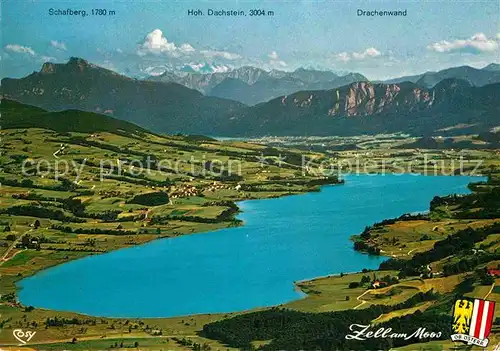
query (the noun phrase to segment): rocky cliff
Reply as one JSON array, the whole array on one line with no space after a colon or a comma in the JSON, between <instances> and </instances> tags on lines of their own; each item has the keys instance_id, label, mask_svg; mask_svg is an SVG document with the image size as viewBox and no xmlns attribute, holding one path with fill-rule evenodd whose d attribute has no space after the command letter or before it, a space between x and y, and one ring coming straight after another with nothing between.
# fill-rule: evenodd
<instances>
[{"instance_id":1,"label":"rocky cliff","mask_svg":"<svg viewBox=\"0 0 500 351\"><path fill-rule=\"evenodd\" d=\"M466 81L455 79L449 79L441 82L432 89L426 89L409 82L397 84L375 84L368 82L357 82L335 89L316 91L304 91L286 95L241 111L234 116L226 128L248 135L274 134L283 135L337 135L392 132L407 132L421 134L432 134L443 128L461 123L474 124L473 130L485 130L500 123L500 84L494 84L481 87L474 87Z\"/></svg>"}]
</instances>

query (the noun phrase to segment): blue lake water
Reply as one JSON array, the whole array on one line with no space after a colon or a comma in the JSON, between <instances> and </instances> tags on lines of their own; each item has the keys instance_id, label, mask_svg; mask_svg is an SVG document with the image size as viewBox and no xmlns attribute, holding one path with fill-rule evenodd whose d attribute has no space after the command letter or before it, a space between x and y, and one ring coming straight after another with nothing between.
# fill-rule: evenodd
<instances>
[{"instance_id":1,"label":"blue lake water","mask_svg":"<svg viewBox=\"0 0 500 351\"><path fill-rule=\"evenodd\" d=\"M321 192L272 199L245 201L238 204L244 212L238 216L245 222L244 226L170 239L163 239L139 246L77 260L41 272L20 282L19 298L23 304L37 307L78 312L98 316L121 317L166 317L193 314L238 311L260 306L276 305L300 298L302 294L295 289L293 281L336 273L359 271L365 268L377 268L383 257L374 257L355 252L349 237L362 231L365 227L383 219L395 217L405 213L428 210L430 200L436 195L470 192L465 185L482 178L402 175L361 175L347 177L344 185L323 187Z\"/></svg>"}]
</instances>

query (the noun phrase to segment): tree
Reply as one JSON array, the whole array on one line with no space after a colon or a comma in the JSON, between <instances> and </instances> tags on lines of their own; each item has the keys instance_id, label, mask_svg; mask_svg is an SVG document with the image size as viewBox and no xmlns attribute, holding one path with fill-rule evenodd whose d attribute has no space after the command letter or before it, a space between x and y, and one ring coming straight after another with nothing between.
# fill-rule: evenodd
<instances>
[{"instance_id":1,"label":"tree","mask_svg":"<svg viewBox=\"0 0 500 351\"><path fill-rule=\"evenodd\" d=\"M369 276L367 275L363 275L365 276L362 276L360 283L362 285L363 285L370 282L371 280Z\"/></svg>"},{"instance_id":2,"label":"tree","mask_svg":"<svg viewBox=\"0 0 500 351\"><path fill-rule=\"evenodd\" d=\"M27 248L28 247L30 246L31 242L31 236L28 234L27 234L23 236L21 240L22 245Z\"/></svg>"},{"instance_id":3,"label":"tree","mask_svg":"<svg viewBox=\"0 0 500 351\"><path fill-rule=\"evenodd\" d=\"M34 225L34 229L38 229L39 228L41 224L39 220L37 220L39 219L35 220Z\"/></svg>"},{"instance_id":4,"label":"tree","mask_svg":"<svg viewBox=\"0 0 500 351\"><path fill-rule=\"evenodd\" d=\"M383 277L380 279L388 284L392 283L391 282L391 276L389 275L387 275Z\"/></svg>"},{"instance_id":5,"label":"tree","mask_svg":"<svg viewBox=\"0 0 500 351\"><path fill-rule=\"evenodd\" d=\"M476 274L479 278L480 284L483 285L491 285L495 283L495 281L494 277L489 274L486 268L482 269L480 269L476 270Z\"/></svg>"},{"instance_id":6,"label":"tree","mask_svg":"<svg viewBox=\"0 0 500 351\"><path fill-rule=\"evenodd\" d=\"M349 287L350 289L357 288L361 285L357 282L351 282L349 285Z\"/></svg>"},{"instance_id":7,"label":"tree","mask_svg":"<svg viewBox=\"0 0 500 351\"><path fill-rule=\"evenodd\" d=\"M157 228L156 230L156 234L160 235L161 233L161 228Z\"/></svg>"},{"instance_id":8,"label":"tree","mask_svg":"<svg viewBox=\"0 0 500 351\"><path fill-rule=\"evenodd\" d=\"M74 336L71 343L74 344L77 342L77 338L75 337Z\"/></svg>"},{"instance_id":9,"label":"tree","mask_svg":"<svg viewBox=\"0 0 500 351\"><path fill-rule=\"evenodd\" d=\"M33 181L29 179L23 179L21 182L21 187L25 187L30 188L33 186Z\"/></svg>"},{"instance_id":10,"label":"tree","mask_svg":"<svg viewBox=\"0 0 500 351\"><path fill-rule=\"evenodd\" d=\"M134 343L134 347L137 348L139 347L139 343L137 341Z\"/></svg>"},{"instance_id":11,"label":"tree","mask_svg":"<svg viewBox=\"0 0 500 351\"><path fill-rule=\"evenodd\" d=\"M7 224L4 228L4 232L10 232L11 230L10 226L8 225Z\"/></svg>"}]
</instances>

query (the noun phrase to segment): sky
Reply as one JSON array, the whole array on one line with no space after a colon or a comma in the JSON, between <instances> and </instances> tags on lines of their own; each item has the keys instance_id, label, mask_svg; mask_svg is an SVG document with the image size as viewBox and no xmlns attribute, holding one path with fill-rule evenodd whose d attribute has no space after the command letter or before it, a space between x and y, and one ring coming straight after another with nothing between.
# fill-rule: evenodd
<instances>
[{"instance_id":1,"label":"sky","mask_svg":"<svg viewBox=\"0 0 500 351\"><path fill-rule=\"evenodd\" d=\"M500 63L500 1L352 1L189 1L83 1L3 0L1 4L2 25L2 77L22 77L39 70L44 62L64 63L73 55L129 76L140 77L160 74L166 70L183 71L223 71L249 65L269 70L276 69L290 71L302 67L329 70L336 72L359 72L371 79L385 79L462 65L481 67L493 62ZM358 10L406 10L407 15L398 17L358 16ZM208 9L245 11L246 16L208 16ZM51 10L85 10L87 15L51 15ZM252 9L264 10L266 16L249 16ZM106 9L106 16L92 15L92 9ZM189 16L187 10L203 11L204 16Z\"/></svg>"}]
</instances>

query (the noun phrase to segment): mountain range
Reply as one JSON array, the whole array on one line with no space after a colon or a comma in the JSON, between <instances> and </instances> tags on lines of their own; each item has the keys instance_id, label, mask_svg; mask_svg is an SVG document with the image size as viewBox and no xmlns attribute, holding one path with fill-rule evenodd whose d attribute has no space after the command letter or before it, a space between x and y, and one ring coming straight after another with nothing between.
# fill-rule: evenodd
<instances>
[{"instance_id":1,"label":"mountain range","mask_svg":"<svg viewBox=\"0 0 500 351\"><path fill-rule=\"evenodd\" d=\"M475 86L483 86L489 84L500 82L500 65L493 63L481 69L477 69L469 66L464 66L454 67L435 72L430 71L422 74L411 76L407 76L381 81L384 83L399 83L407 81L412 82L423 88L431 88L444 79L455 78L465 80Z\"/></svg>"},{"instance_id":2,"label":"mountain range","mask_svg":"<svg viewBox=\"0 0 500 351\"><path fill-rule=\"evenodd\" d=\"M206 95L229 99L252 105L270 100L276 97L292 93L301 90L312 90L331 89L357 81L368 80L363 75L356 73L350 73L341 77L330 71L322 71L300 68L292 72L273 70L269 72L253 67L246 66L230 71L205 74L196 73L174 72L167 71L161 75L150 77L149 80L154 81L177 83L199 91Z\"/></svg>"},{"instance_id":3,"label":"mountain range","mask_svg":"<svg viewBox=\"0 0 500 351\"><path fill-rule=\"evenodd\" d=\"M331 82L342 78L331 72L300 69L289 73L278 71L268 72L251 67L245 67L227 76L214 86L213 80L221 79L221 75L187 75L193 84L202 82L213 91L225 91L236 96L244 91L253 91L255 99L263 98L258 88L278 94L284 82L316 87L285 94L254 106L248 106L240 102L218 97L204 95L200 92L177 83L148 80L132 79L95 65L79 58L72 58L65 64L44 63L41 70L20 79L3 78L1 89L3 97L53 111L72 109L101 113L130 122L159 133L174 133L178 132L224 136L301 135L348 135L369 133L406 132L415 135L444 134L443 129L460 125L467 126L461 129L452 129L454 133L484 132L500 124L500 82L477 87L470 82L476 71L488 71L491 77L498 71L498 65L491 65L481 70L466 70L470 79L445 78L431 88L423 87L418 83L425 75L421 76L416 82L384 83L374 83L367 81L365 77L353 74L338 87L330 88ZM460 66L455 72L463 72Z\"/></svg>"},{"instance_id":4,"label":"mountain range","mask_svg":"<svg viewBox=\"0 0 500 351\"><path fill-rule=\"evenodd\" d=\"M20 79L3 78L1 89L3 97L40 107L52 111L75 109L105 114L138 124L143 127L159 132L200 131L202 126L205 133L213 134L217 129L210 129L218 124L220 117L244 107L242 103L213 97L207 97L199 92L175 83L165 83L133 79L92 64L80 58L72 58L65 64L44 63L41 70Z\"/></svg>"},{"instance_id":5,"label":"mountain range","mask_svg":"<svg viewBox=\"0 0 500 351\"><path fill-rule=\"evenodd\" d=\"M265 102L277 97L303 90L328 90L355 82L369 80L364 76L358 73L348 73L341 76L329 71L299 68L292 72L273 70L268 72L258 68L246 66L226 72L219 72L202 74L198 72L179 72L167 71L160 75L148 78L149 80L156 81L177 83L199 91L206 95L238 101L248 105L254 105L258 103ZM500 65L493 63L481 69L477 69L469 66L454 67L436 72L429 71L419 75L407 76L382 81L378 83L393 83L412 82L422 88L431 88L444 79L455 78L466 80L475 86L480 86L500 82Z\"/></svg>"},{"instance_id":6,"label":"mountain range","mask_svg":"<svg viewBox=\"0 0 500 351\"><path fill-rule=\"evenodd\" d=\"M209 95L211 90L217 85L227 78L237 79L249 84L253 84L259 80L268 79L270 76L269 72L254 67L246 66L231 71L225 72L206 73L206 74L190 72L177 72L167 71L160 75L150 77L148 80L153 81L167 83L176 83L201 92L206 95Z\"/></svg>"},{"instance_id":7,"label":"mountain range","mask_svg":"<svg viewBox=\"0 0 500 351\"><path fill-rule=\"evenodd\" d=\"M222 134L234 134L236 130L242 135L350 135L404 132L416 135L446 134L442 129L463 126L462 130L454 128L452 133L468 133L485 131L500 124L500 82L477 88L464 80L452 78L443 80L431 89L420 88L417 84L409 82L394 84L363 82L357 82L336 89L299 92L243 109L227 122L223 124Z\"/></svg>"}]
</instances>

